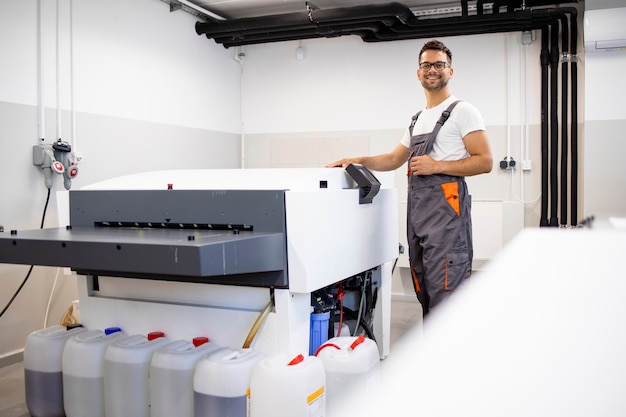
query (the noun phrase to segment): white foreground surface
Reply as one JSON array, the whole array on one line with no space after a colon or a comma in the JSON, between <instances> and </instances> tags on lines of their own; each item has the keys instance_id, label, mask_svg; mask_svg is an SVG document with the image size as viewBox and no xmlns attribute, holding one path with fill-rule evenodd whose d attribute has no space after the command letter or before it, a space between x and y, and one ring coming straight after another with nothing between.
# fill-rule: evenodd
<instances>
[{"instance_id":1,"label":"white foreground surface","mask_svg":"<svg viewBox=\"0 0 626 417\"><path fill-rule=\"evenodd\" d=\"M482 271L427 318L422 332L417 330L398 343L383 364L378 386L359 387L342 402L343 406L329 411L331 417L354 415L364 417L385 415L431 417L512 416L626 416L626 330L626 270L623 265L626 254L626 231L601 225L595 229L527 229L519 235Z\"/></svg>"}]
</instances>

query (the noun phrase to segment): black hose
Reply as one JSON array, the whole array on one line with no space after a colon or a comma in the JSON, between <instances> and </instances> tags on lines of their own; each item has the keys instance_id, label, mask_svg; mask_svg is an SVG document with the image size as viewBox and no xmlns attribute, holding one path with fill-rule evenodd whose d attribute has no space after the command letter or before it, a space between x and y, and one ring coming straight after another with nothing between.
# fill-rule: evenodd
<instances>
[{"instance_id":1,"label":"black hose","mask_svg":"<svg viewBox=\"0 0 626 417\"><path fill-rule=\"evenodd\" d=\"M4 314L12 304L28 280L35 265L31 265L24 279L13 295L9 301L0 313L1 318ZM43 229L44 224L46 215L46 213L49 202L51 190L48 188L47 196L42 217L40 228Z\"/></svg>"},{"instance_id":2,"label":"black hose","mask_svg":"<svg viewBox=\"0 0 626 417\"><path fill-rule=\"evenodd\" d=\"M361 318L357 324L357 326L360 326L364 331L369 338L375 341L376 341L373 333L367 322L362 318ZM356 320L358 316L357 313L347 307L343 306L342 310L346 315L350 316L351 319Z\"/></svg>"},{"instance_id":3,"label":"black hose","mask_svg":"<svg viewBox=\"0 0 626 417\"><path fill-rule=\"evenodd\" d=\"M26 276L18 288L0 314L1 318L8 309L16 298L26 283L30 276L33 269L33 265L31 265Z\"/></svg>"}]
</instances>

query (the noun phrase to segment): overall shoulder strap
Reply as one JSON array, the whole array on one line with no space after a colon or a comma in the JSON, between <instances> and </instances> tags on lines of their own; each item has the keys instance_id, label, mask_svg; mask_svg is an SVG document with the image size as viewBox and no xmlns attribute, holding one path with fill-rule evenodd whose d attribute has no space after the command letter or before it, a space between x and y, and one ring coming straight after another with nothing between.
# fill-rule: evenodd
<instances>
[{"instance_id":1,"label":"overall shoulder strap","mask_svg":"<svg viewBox=\"0 0 626 417\"><path fill-rule=\"evenodd\" d=\"M442 114L437 122L432 135L436 136L442 125L446 122L454 108L461 100L456 100L447 107L447 109L442 112ZM412 134L414 126L418 118L422 111L421 110L413 116L411 123L409 127L409 132Z\"/></svg>"},{"instance_id":2,"label":"overall shoulder strap","mask_svg":"<svg viewBox=\"0 0 626 417\"><path fill-rule=\"evenodd\" d=\"M457 100L449 105L447 109L443 111L438 121L437 121L433 130L428 136L425 143L424 148L424 154L429 154L432 150L438 134L440 130L443 125L448 119L454 107L458 104L459 100Z\"/></svg>"},{"instance_id":3,"label":"overall shoulder strap","mask_svg":"<svg viewBox=\"0 0 626 417\"><path fill-rule=\"evenodd\" d=\"M411 123L409 127L409 131L412 136L413 129L416 122L418 118L422 111L421 110L413 116L412 119Z\"/></svg>"},{"instance_id":4,"label":"overall shoulder strap","mask_svg":"<svg viewBox=\"0 0 626 417\"><path fill-rule=\"evenodd\" d=\"M436 124L434 132L436 136L436 134L444 123L446 122L455 106L462 100L456 100L448 106L448 108L442 112L442 114Z\"/></svg>"}]
</instances>

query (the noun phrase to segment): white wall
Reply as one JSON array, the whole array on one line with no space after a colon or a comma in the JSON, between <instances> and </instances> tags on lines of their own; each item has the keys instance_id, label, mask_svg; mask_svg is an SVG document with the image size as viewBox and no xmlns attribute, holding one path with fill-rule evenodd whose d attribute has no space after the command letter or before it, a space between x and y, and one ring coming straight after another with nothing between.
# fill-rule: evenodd
<instances>
[{"instance_id":1,"label":"white wall","mask_svg":"<svg viewBox=\"0 0 626 417\"><path fill-rule=\"evenodd\" d=\"M626 186L626 165L623 160L626 152L626 107L621 101L626 95L626 84L622 74L626 74L626 51L602 51L585 54L585 70L587 75L585 79L585 142L583 151L584 165L583 169L584 209L585 216L626 216L626 197L624 193Z\"/></svg>"},{"instance_id":2,"label":"white wall","mask_svg":"<svg viewBox=\"0 0 626 417\"><path fill-rule=\"evenodd\" d=\"M42 136L48 144L60 137L73 145L75 151L84 155L73 188L123 174L167 168L235 168L240 166L240 68L230 51L196 34L194 28L196 18L181 11L170 13L168 4L157 0L76 0L42 1L43 75L43 118L39 118L38 69L38 0L0 0L0 50L3 54L0 69L0 132L5 180L0 183L0 223L6 231L39 228L46 203L46 190L42 173L32 165L32 148ZM3 357L23 347L27 334L47 324L55 324L77 296L75 280L55 268L35 267L23 290L0 320L0 366ZM0 264L0 308L4 308L26 276L29 266ZM56 192L64 188L58 177L53 187L46 216L45 227L57 227Z\"/></svg>"},{"instance_id":3,"label":"white wall","mask_svg":"<svg viewBox=\"0 0 626 417\"><path fill-rule=\"evenodd\" d=\"M42 1L44 92L45 107L71 109L72 85L75 111L228 132L239 132L239 76L238 65L229 51L197 35L194 30L195 17L183 12L169 13L169 5L153 0L83 0L77 1L59 0L57 13L57 1ZM38 1L23 0L18 2L0 1L0 47L3 52L3 64L0 68L0 101L37 105L38 35ZM63 129L69 135L69 125Z\"/></svg>"},{"instance_id":4,"label":"white wall","mask_svg":"<svg viewBox=\"0 0 626 417\"><path fill-rule=\"evenodd\" d=\"M405 128L412 114L423 106L425 101L421 86L416 78L417 54L425 40L414 40L374 43L365 43L355 36L331 39L322 39L264 44L244 47L245 57L244 89L246 116L246 133L276 133L309 131L313 132ZM477 104L483 113L488 125L504 125L507 117L507 97L510 101L512 123L519 123L521 114L519 107L519 87L508 86L508 82L519 84L508 78L506 57L512 58L513 76L519 76L519 58L509 49L519 49L519 34L505 35L479 35L468 37L441 38L452 49L455 72L451 88L457 96ZM301 61L296 60L295 50L300 44L305 50L305 58ZM529 90L531 100L538 100L539 88ZM531 57L538 57L538 44L532 46ZM540 114L533 112L531 122L538 123ZM506 96L507 88L512 88L511 97ZM536 81L537 75L532 74L532 81Z\"/></svg>"},{"instance_id":5,"label":"white wall","mask_svg":"<svg viewBox=\"0 0 626 417\"><path fill-rule=\"evenodd\" d=\"M626 106L621 102L626 93L626 82L623 75L626 71L626 50L612 50L610 51L589 51L584 55L585 79L584 91L585 99L584 105L585 119L584 133L585 139L582 150L583 202L583 213L586 218L614 216L626 217L626 199L622 190L626 189L626 166L622 157L626 152L626 138L623 132L626 131ZM585 10L599 10L625 7L623 0L594 0L585 3ZM589 22L584 22L586 27Z\"/></svg>"}]
</instances>

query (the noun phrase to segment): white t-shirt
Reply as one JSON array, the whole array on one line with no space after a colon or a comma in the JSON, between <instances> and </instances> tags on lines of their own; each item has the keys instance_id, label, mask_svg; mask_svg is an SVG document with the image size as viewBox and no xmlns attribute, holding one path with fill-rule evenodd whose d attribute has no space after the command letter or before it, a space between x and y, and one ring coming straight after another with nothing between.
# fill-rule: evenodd
<instances>
[{"instance_id":1,"label":"white t-shirt","mask_svg":"<svg viewBox=\"0 0 626 417\"><path fill-rule=\"evenodd\" d=\"M462 101L455 106L448 119L441 128L433 146L433 150L430 154L434 160L459 160L468 157L469 155L463 141L463 137L472 132L480 130L486 130L484 121L478 109L469 103ZM436 107L429 109L424 109L418 118L412 133L407 128L401 142L401 144L408 148L410 147L411 136L432 132L443 111L453 102L457 100L456 96L451 96Z\"/></svg>"}]
</instances>

